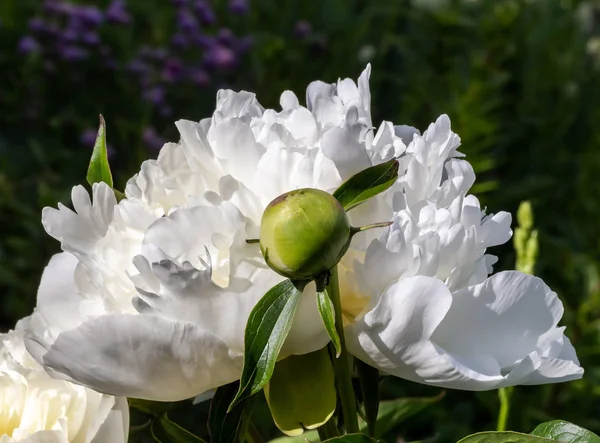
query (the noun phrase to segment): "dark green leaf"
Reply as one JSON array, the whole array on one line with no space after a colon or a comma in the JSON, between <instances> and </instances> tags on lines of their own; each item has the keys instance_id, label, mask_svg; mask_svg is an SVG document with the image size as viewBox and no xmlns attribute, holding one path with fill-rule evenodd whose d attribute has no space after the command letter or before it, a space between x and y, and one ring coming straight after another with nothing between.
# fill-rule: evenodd
<instances>
[{"instance_id":1,"label":"dark green leaf","mask_svg":"<svg viewBox=\"0 0 600 443\"><path fill-rule=\"evenodd\" d=\"M158 415L166 412L172 408L176 403L168 402L158 402L154 401L129 398L128 403L130 407L147 414L152 415Z\"/></svg>"},{"instance_id":2,"label":"dark green leaf","mask_svg":"<svg viewBox=\"0 0 600 443\"><path fill-rule=\"evenodd\" d=\"M155 440L160 443L206 443L204 440L188 431L167 418L166 414L160 416L152 423L151 432Z\"/></svg>"},{"instance_id":3,"label":"dark green leaf","mask_svg":"<svg viewBox=\"0 0 600 443\"><path fill-rule=\"evenodd\" d=\"M600 437L592 432L584 428L582 428L572 423L560 420L554 420L538 425L531 434L536 436L543 437L556 441L565 442L590 443L600 443Z\"/></svg>"},{"instance_id":4,"label":"dark green leaf","mask_svg":"<svg viewBox=\"0 0 600 443\"><path fill-rule=\"evenodd\" d=\"M99 182L104 182L112 188L113 186L113 180L108 161L108 157L106 141L106 127L104 119L100 114L100 124L88 169L86 178L89 184L92 185Z\"/></svg>"},{"instance_id":5,"label":"dark green leaf","mask_svg":"<svg viewBox=\"0 0 600 443\"><path fill-rule=\"evenodd\" d=\"M333 195L347 211L353 208L374 196L385 191L397 180L398 176L399 163L395 158L386 162L366 169L354 175L344 182L333 194Z\"/></svg>"},{"instance_id":6,"label":"dark green leaf","mask_svg":"<svg viewBox=\"0 0 600 443\"><path fill-rule=\"evenodd\" d=\"M231 410L235 404L247 397L255 394L261 390L271 377L280 351L291 327L295 312L305 283L295 283L289 280L285 280L269 290L256 305L251 312L245 329L244 346L244 361L239 390L229 409Z\"/></svg>"},{"instance_id":7,"label":"dark green leaf","mask_svg":"<svg viewBox=\"0 0 600 443\"><path fill-rule=\"evenodd\" d=\"M514 432L507 431L505 432L484 432L473 434L462 439L457 443L537 443L550 442L551 440L545 438Z\"/></svg>"},{"instance_id":8,"label":"dark green leaf","mask_svg":"<svg viewBox=\"0 0 600 443\"><path fill-rule=\"evenodd\" d=\"M382 436L391 430L400 423L440 400L446 394L443 392L435 397L413 398L402 398L388 401L384 401L379 404L376 426L376 437ZM361 430L366 429L366 424L360 423Z\"/></svg>"},{"instance_id":9,"label":"dark green leaf","mask_svg":"<svg viewBox=\"0 0 600 443\"><path fill-rule=\"evenodd\" d=\"M341 436L332 438L324 441L323 443L327 442L330 443L376 443L379 441L372 438L365 434L359 433L354 433L352 434L348 434Z\"/></svg>"},{"instance_id":10,"label":"dark green leaf","mask_svg":"<svg viewBox=\"0 0 600 443\"><path fill-rule=\"evenodd\" d=\"M208 423L208 426L211 438L211 443L231 443L236 442L242 420L244 409L248 402L243 402L239 403L228 413L229 406L235 397L239 389L239 381L227 385L219 387L211 401Z\"/></svg>"},{"instance_id":11,"label":"dark green leaf","mask_svg":"<svg viewBox=\"0 0 600 443\"><path fill-rule=\"evenodd\" d=\"M340 338L336 330L335 323L335 312L333 303L326 292L317 292L317 306L325 326L327 332L336 350L336 358L340 356L341 350L341 345Z\"/></svg>"},{"instance_id":12,"label":"dark green leaf","mask_svg":"<svg viewBox=\"0 0 600 443\"><path fill-rule=\"evenodd\" d=\"M376 425L379 408L379 392L380 378L378 369L375 368L355 358L355 364L358 374L362 396L363 406L368 432L370 436L376 436Z\"/></svg>"}]
</instances>

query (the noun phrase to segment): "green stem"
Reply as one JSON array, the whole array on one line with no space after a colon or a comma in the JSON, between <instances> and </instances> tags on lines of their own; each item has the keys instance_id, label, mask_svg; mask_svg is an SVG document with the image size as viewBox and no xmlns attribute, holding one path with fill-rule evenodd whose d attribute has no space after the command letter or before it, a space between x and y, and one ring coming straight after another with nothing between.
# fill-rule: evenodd
<instances>
[{"instance_id":1,"label":"green stem","mask_svg":"<svg viewBox=\"0 0 600 443\"><path fill-rule=\"evenodd\" d=\"M331 275L326 290L333 303L335 312L335 327L340 339L341 349L340 357L334 360L334 366L336 377L336 382L345 426L347 433L355 433L359 432L358 420L355 396L353 388L349 362L349 356L347 352L345 341L343 321L338 278L337 265L331 271Z\"/></svg>"},{"instance_id":2,"label":"green stem","mask_svg":"<svg viewBox=\"0 0 600 443\"><path fill-rule=\"evenodd\" d=\"M249 443L264 443L265 441L258 430L255 425L251 420L247 427L246 434L246 441Z\"/></svg>"},{"instance_id":3,"label":"green stem","mask_svg":"<svg viewBox=\"0 0 600 443\"><path fill-rule=\"evenodd\" d=\"M335 423L335 418L332 416L329 420L317 429L319 434L320 440L323 441L339 436L339 432Z\"/></svg>"},{"instance_id":4,"label":"green stem","mask_svg":"<svg viewBox=\"0 0 600 443\"><path fill-rule=\"evenodd\" d=\"M498 432L505 431L509 415L511 398L513 390L513 387L508 387L504 388L498 388L498 394L500 402L500 409L498 417L497 428Z\"/></svg>"}]
</instances>

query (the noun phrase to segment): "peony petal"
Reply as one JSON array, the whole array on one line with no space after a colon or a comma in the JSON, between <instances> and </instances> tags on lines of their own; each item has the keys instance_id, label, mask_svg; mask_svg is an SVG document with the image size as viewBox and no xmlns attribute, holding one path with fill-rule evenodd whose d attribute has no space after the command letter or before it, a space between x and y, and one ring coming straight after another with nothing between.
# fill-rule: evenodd
<instances>
[{"instance_id":1,"label":"peony petal","mask_svg":"<svg viewBox=\"0 0 600 443\"><path fill-rule=\"evenodd\" d=\"M43 358L44 365L66 380L75 382L107 394L161 401L176 401L189 398L237 379L241 372L242 356L231 354L227 345L213 334L190 323L179 322L152 315L105 315L84 323L76 329L62 333L50 347L38 336L28 336L27 341L28 350L32 344L48 348Z\"/></svg>"},{"instance_id":2,"label":"peony petal","mask_svg":"<svg viewBox=\"0 0 600 443\"><path fill-rule=\"evenodd\" d=\"M129 409L128 402L126 398L121 397L116 399L113 407L93 438L90 443L125 443L128 441L129 427Z\"/></svg>"},{"instance_id":3,"label":"peony petal","mask_svg":"<svg viewBox=\"0 0 600 443\"><path fill-rule=\"evenodd\" d=\"M361 319L345 330L350 352L360 359L390 374L416 381L420 379L417 372L436 373L435 361L427 360L435 350L430 340L431 336L445 316L451 305L451 294L440 280L430 277L418 276L397 281L388 287L374 308Z\"/></svg>"},{"instance_id":4,"label":"peony petal","mask_svg":"<svg viewBox=\"0 0 600 443\"><path fill-rule=\"evenodd\" d=\"M78 261L76 257L69 253L65 252L53 255L43 272L37 295L37 303L36 312L43 316L44 319L55 328L63 331L78 326L82 319L79 309L79 305L81 301L75 282L74 276Z\"/></svg>"}]
</instances>

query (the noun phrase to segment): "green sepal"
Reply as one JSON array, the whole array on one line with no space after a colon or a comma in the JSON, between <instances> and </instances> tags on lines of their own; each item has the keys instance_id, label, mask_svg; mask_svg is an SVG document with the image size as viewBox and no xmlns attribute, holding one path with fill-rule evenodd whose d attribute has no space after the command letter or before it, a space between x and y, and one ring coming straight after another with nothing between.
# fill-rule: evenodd
<instances>
[{"instance_id":1,"label":"green sepal","mask_svg":"<svg viewBox=\"0 0 600 443\"><path fill-rule=\"evenodd\" d=\"M353 208L378 194L384 192L394 184L398 177L399 163L397 159L393 159L388 161L368 168L355 174L343 183L333 194L347 212Z\"/></svg>"},{"instance_id":2,"label":"green sepal","mask_svg":"<svg viewBox=\"0 0 600 443\"><path fill-rule=\"evenodd\" d=\"M600 443L600 437L594 433L586 429L569 422L560 420L555 420L540 424L532 431L531 435L547 438L555 441L585 443Z\"/></svg>"},{"instance_id":3,"label":"green sepal","mask_svg":"<svg viewBox=\"0 0 600 443\"><path fill-rule=\"evenodd\" d=\"M332 438L324 441L323 443L327 442L328 443L384 443L380 440L377 440L372 438L365 434L361 433L354 433L350 434L347 434L337 437Z\"/></svg>"},{"instance_id":4,"label":"green sepal","mask_svg":"<svg viewBox=\"0 0 600 443\"><path fill-rule=\"evenodd\" d=\"M327 332L336 352L336 358L339 358L341 351L341 342L335 326L335 311L333 303L326 291L317 292L317 306Z\"/></svg>"},{"instance_id":5,"label":"green sepal","mask_svg":"<svg viewBox=\"0 0 600 443\"><path fill-rule=\"evenodd\" d=\"M88 183L92 185L95 183L102 182L106 183L109 187L113 188L113 180L108 160L108 152L106 142L106 126L105 121L102 115L100 115L100 123L89 165L86 178Z\"/></svg>"},{"instance_id":6,"label":"green sepal","mask_svg":"<svg viewBox=\"0 0 600 443\"><path fill-rule=\"evenodd\" d=\"M335 411L337 399L335 385L335 376L332 363L326 347L317 351L301 355L294 355L277 362L272 378L265 387L265 396L275 423L281 431L290 436L297 436L302 434L305 429L314 429L322 425L329 420Z\"/></svg>"},{"instance_id":7,"label":"green sepal","mask_svg":"<svg viewBox=\"0 0 600 443\"><path fill-rule=\"evenodd\" d=\"M204 440L170 420L165 413L154 420L151 427L151 433L154 439L159 443L206 443Z\"/></svg>"},{"instance_id":8,"label":"green sepal","mask_svg":"<svg viewBox=\"0 0 600 443\"><path fill-rule=\"evenodd\" d=\"M259 392L271 377L281 349L291 327L300 297L307 282L293 282L288 279L271 288L259 301L250 313L245 330L244 343L244 360L239 390L229 407L229 412L240 401Z\"/></svg>"}]
</instances>

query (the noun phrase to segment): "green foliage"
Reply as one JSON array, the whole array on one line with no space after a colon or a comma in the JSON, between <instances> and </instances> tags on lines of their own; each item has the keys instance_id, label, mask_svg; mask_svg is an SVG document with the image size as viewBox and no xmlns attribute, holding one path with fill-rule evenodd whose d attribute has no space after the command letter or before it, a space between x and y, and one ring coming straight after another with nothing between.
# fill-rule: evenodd
<instances>
[{"instance_id":1,"label":"green foliage","mask_svg":"<svg viewBox=\"0 0 600 443\"><path fill-rule=\"evenodd\" d=\"M91 157L86 178L88 183L92 185L95 183L103 182L112 188L113 186L113 181L108 160L108 154L106 142L106 125L103 117L100 114L100 124Z\"/></svg>"},{"instance_id":2,"label":"green foliage","mask_svg":"<svg viewBox=\"0 0 600 443\"><path fill-rule=\"evenodd\" d=\"M169 419L166 414L164 414L156 418L153 422L151 428L152 435L157 443L206 443L205 441L180 426Z\"/></svg>"},{"instance_id":3,"label":"green foliage","mask_svg":"<svg viewBox=\"0 0 600 443\"><path fill-rule=\"evenodd\" d=\"M232 410L235 405L244 399L259 392L271 377L281 349L291 327L299 300L306 283L295 283L289 280L285 280L272 288L264 295L251 311L245 330L244 343L244 361L239 390L228 410Z\"/></svg>"},{"instance_id":4,"label":"green foliage","mask_svg":"<svg viewBox=\"0 0 600 443\"><path fill-rule=\"evenodd\" d=\"M72 185L83 183L92 146L78 140L83 131L96 126L99 111L106 117L110 132L110 160L116 188L123 189L126 179L138 171L141 161L156 155L142 140L143 129L151 125L167 140L179 139L172 121L181 118L197 120L211 115L216 89L221 86L255 91L263 106L277 107L280 92L289 88L302 97L307 83L318 78L330 82L349 76L355 78L369 61L373 66L371 89L374 126L385 119L423 129L441 113L447 113L478 178L473 190L491 213L506 209L515 215L521 202L528 199L535 217L538 252L535 272L560 296L565 308L563 323L586 372L584 379L565 384L516 388L507 428L529 433L538 423L563 418L600 433L600 236L600 179L600 62L590 43L600 35L596 2L576 0L550 0L440 1L437 7L419 8L418 1L396 0L252 1L250 15L242 17L227 13L228 1L214 0L219 19L213 30L224 27L253 36L254 47L233 72L214 75L208 86L173 85L167 96L173 115L163 114L165 107L142 101L137 83L128 77L101 70L98 57L69 66L57 62L53 75L35 55L25 56L16 51L19 39L28 32L28 21L40 12L43 2L32 0L6 0L0 1L0 204L0 324L3 330L13 327L16 320L31 313L41 270L60 246L43 231L39 218L42 207L68 201ZM495 392L476 393L452 391L434 408L427 408L387 432L386 439L423 440L433 443L453 443L468 434L494 428L499 408ZM136 26L105 29L102 37L118 48L118 58L124 62L143 45L164 45L172 38L175 9L165 0L128 0ZM380 393L384 399L434 396L437 389L385 378ZM280 435L271 422L267 406L263 401L252 416L267 439ZM513 268L516 256L509 245L489 251L502 259L496 269ZM203 404L194 407L192 419L179 410L168 413L177 421L202 422ZM299 20L309 22L313 30L304 38L293 32ZM208 439L207 430L198 428L197 433ZM585 5L593 10L582 18Z\"/></svg>"},{"instance_id":5,"label":"green foliage","mask_svg":"<svg viewBox=\"0 0 600 443\"><path fill-rule=\"evenodd\" d=\"M248 410L251 406L249 401L238 403L229 413L228 410L239 389L239 382L235 382L219 387L211 401L210 410L208 421L208 427L211 443L235 443L244 432L244 416L248 414Z\"/></svg>"},{"instance_id":6,"label":"green foliage","mask_svg":"<svg viewBox=\"0 0 600 443\"><path fill-rule=\"evenodd\" d=\"M600 443L600 437L593 433L572 423L559 420L556 420L544 423L539 425L532 431L532 435L543 437L556 441L566 442L589 443Z\"/></svg>"},{"instance_id":7,"label":"green foliage","mask_svg":"<svg viewBox=\"0 0 600 443\"><path fill-rule=\"evenodd\" d=\"M351 177L346 181L335 191L333 195L340 203L346 211L348 211L376 195L381 193L388 189L397 180L399 164L395 158L390 161L373 166L362 171Z\"/></svg>"}]
</instances>

